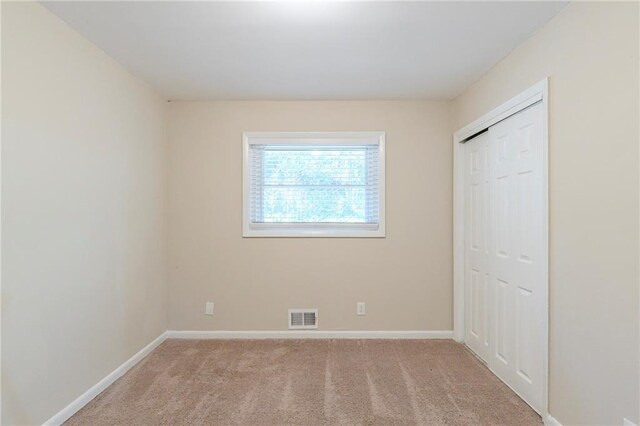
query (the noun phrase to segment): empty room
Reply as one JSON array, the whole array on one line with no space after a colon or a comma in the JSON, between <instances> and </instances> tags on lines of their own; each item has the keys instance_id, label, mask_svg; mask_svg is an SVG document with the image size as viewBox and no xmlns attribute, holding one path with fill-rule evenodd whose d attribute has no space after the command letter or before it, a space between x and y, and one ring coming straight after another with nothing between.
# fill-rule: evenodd
<instances>
[{"instance_id":1,"label":"empty room","mask_svg":"<svg viewBox=\"0 0 640 426\"><path fill-rule=\"evenodd\" d=\"M366 425L640 426L640 2L490 1L258 1L1 1L1 192L0 424L8 426L55 425Z\"/></svg>"}]
</instances>

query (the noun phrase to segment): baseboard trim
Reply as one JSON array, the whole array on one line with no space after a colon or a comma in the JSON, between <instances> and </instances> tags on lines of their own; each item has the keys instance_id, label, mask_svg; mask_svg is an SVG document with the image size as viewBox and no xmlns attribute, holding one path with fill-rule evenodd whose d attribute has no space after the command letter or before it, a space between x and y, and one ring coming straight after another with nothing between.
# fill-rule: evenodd
<instances>
[{"instance_id":1,"label":"baseboard trim","mask_svg":"<svg viewBox=\"0 0 640 426\"><path fill-rule=\"evenodd\" d=\"M186 339L453 339L453 331L351 331L300 330L272 331L205 331L183 330L171 330L167 332L167 338Z\"/></svg>"},{"instance_id":2,"label":"baseboard trim","mask_svg":"<svg viewBox=\"0 0 640 426\"><path fill-rule=\"evenodd\" d=\"M543 417L543 424L546 426L563 426L559 421L549 414L548 413L544 416Z\"/></svg>"},{"instance_id":3,"label":"baseboard trim","mask_svg":"<svg viewBox=\"0 0 640 426\"><path fill-rule=\"evenodd\" d=\"M62 424L93 399L108 387L162 343L167 337L167 332L164 332L150 343L130 358L108 375L59 412L44 423L47 426L57 426Z\"/></svg>"},{"instance_id":4,"label":"baseboard trim","mask_svg":"<svg viewBox=\"0 0 640 426\"><path fill-rule=\"evenodd\" d=\"M168 338L183 339L317 339L453 339L453 331L328 331L316 330L254 331L181 331L171 330L163 333L104 378L44 423L45 426L57 426L62 424L134 366Z\"/></svg>"}]
</instances>

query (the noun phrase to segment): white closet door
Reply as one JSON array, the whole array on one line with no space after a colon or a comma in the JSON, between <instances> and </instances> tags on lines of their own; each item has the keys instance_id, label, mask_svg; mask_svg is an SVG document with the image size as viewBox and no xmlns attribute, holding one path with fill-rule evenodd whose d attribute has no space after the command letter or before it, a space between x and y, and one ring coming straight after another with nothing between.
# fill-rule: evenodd
<instances>
[{"instance_id":1,"label":"white closet door","mask_svg":"<svg viewBox=\"0 0 640 426\"><path fill-rule=\"evenodd\" d=\"M543 407L543 359L544 295L543 286L545 282L542 262L544 214L543 193L544 183L543 166L543 127L542 104L538 103L496 124L489 129L489 159L491 203L490 224L492 239L489 256L490 270L490 349L489 368L539 413Z\"/></svg>"},{"instance_id":2,"label":"white closet door","mask_svg":"<svg viewBox=\"0 0 640 426\"><path fill-rule=\"evenodd\" d=\"M489 253L489 216L488 212L489 204L489 132L476 137L465 144L465 231L465 344L488 364L489 357L488 322Z\"/></svg>"}]
</instances>

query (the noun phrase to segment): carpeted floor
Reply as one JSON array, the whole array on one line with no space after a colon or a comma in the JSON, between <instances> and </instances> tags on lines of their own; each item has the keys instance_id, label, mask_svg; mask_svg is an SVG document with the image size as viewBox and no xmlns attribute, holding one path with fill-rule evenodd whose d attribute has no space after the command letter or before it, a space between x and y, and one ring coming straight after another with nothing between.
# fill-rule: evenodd
<instances>
[{"instance_id":1,"label":"carpeted floor","mask_svg":"<svg viewBox=\"0 0 640 426\"><path fill-rule=\"evenodd\" d=\"M540 417L461 345L449 340L168 340L65 423L69 425L309 425L395 425L408 424L431 425L542 425Z\"/></svg>"}]
</instances>

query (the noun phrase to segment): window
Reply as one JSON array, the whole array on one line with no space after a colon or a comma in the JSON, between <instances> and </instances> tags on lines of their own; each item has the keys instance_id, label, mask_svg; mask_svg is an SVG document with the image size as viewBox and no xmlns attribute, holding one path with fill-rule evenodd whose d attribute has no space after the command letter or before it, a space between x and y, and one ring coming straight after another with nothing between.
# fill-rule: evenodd
<instances>
[{"instance_id":1,"label":"window","mask_svg":"<svg viewBox=\"0 0 640 426\"><path fill-rule=\"evenodd\" d=\"M243 237L384 237L384 132L346 132L342 133L244 133L244 216Z\"/></svg>"}]
</instances>

